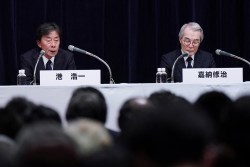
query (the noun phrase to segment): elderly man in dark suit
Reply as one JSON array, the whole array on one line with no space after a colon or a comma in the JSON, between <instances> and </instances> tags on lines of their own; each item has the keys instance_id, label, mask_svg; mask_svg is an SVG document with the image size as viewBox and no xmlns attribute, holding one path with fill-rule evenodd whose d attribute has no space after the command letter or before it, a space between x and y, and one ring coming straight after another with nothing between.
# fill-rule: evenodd
<instances>
[{"instance_id":1,"label":"elderly man in dark suit","mask_svg":"<svg viewBox=\"0 0 250 167\"><path fill-rule=\"evenodd\" d=\"M21 55L21 68L24 69L27 77L27 84L33 84L34 80L34 71L36 63L40 54L41 49L45 51L44 57L43 55L37 64L37 68L35 76L36 76L36 84L40 84L40 70L75 70L76 68L74 58L72 53L65 50L59 48L60 44L60 37L61 33L60 29L58 25L54 23L44 23L38 27L36 34L36 40L38 48L32 49Z\"/></svg>"},{"instance_id":2,"label":"elderly man in dark suit","mask_svg":"<svg viewBox=\"0 0 250 167\"><path fill-rule=\"evenodd\" d=\"M204 37L203 31L199 24L194 22L189 22L191 23L184 24L181 29L179 33L179 41L182 49L178 49L166 54L162 55L160 66L167 69L166 70L167 74L168 74L168 78L171 77L172 69L174 63L177 58L181 55L188 52L188 56L182 58L178 60L175 66L174 72L173 75L174 82L182 82L182 69L185 68L215 68L216 66L212 54L202 50L199 47Z\"/></svg>"}]
</instances>

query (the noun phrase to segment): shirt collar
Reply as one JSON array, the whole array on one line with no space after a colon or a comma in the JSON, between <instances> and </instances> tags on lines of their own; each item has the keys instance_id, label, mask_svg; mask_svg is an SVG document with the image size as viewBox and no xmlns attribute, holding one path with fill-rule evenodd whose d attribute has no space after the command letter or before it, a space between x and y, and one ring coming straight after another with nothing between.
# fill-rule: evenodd
<instances>
[{"instance_id":1,"label":"shirt collar","mask_svg":"<svg viewBox=\"0 0 250 167\"><path fill-rule=\"evenodd\" d=\"M186 61L188 57L191 57L194 61L194 55L190 55L192 56L189 56L184 57L185 62Z\"/></svg>"},{"instance_id":2,"label":"shirt collar","mask_svg":"<svg viewBox=\"0 0 250 167\"><path fill-rule=\"evenodd\" d=\"M186 61L188 57L191 57L194 61L194 55L192 55L190 56L191 55L184 57L185 62ZM182 54L186 53L185 52L181 50Z\"/></svg>"},{"instance_id":3,"label":"shirt collar","mask_svg":"<svg viewBox=\"0 0 250 167\"><path fill-rule=\"evenodd\" d=\"M50 60L45 57L45 56L41 57L43 58L44 65L46 68L46 63ZM53 57L50 59L52 63L52 68L54 64L55 57Z\"/></svg>"}]
</instances>

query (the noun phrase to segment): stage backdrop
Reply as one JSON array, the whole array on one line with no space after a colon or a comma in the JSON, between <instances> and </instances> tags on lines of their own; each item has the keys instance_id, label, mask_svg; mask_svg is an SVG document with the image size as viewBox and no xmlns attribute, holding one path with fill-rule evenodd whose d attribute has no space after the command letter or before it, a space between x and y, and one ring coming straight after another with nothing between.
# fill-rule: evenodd
<instances>
[{"instance_id":1,"label":"stage backdrop","mask_svg":"<svg viewBox=\"0 0 250 167\"><path fill-rule=\"evenodd\" d=\"M201 44L201 48L214 54L217 67L244 67L244 80L250 80L250 67L245 63L229 57L215 55L215 50L219 48L244 58L250 60L250 0L136 0L2 0L0 3L0 20L1 24L0 29L0 85L15 85L20 61L20 54L36 46L36 42L34 36L37 26L44 22L55 22L62 28L63 34L61 41L61 48L67 49L70 44L86 50L95 54L106 61L110 65L115 83L146 83L155 82L155 77L156 69L159 65L161 55L179 47L178 34L180 27L185 23L193 21L198 22L204 30L205 36L204 42ZM76 65L78 69L101 69L102 73L102 83L108 83L109 79L108 70L104 65L94 58L83 54L75 54Z\"/></svg>"}]
</instances>

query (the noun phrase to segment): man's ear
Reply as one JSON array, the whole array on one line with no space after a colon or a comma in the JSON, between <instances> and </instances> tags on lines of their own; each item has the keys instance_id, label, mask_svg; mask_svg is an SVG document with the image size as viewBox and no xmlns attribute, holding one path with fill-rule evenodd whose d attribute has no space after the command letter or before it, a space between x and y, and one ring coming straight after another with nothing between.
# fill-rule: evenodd
<instances>
[{"instance_id":1,"label":"man's ear","mask_svg":"<svg viewBox=\"0 0 250 167\"><path fill-rule=\"evenodd\" d=\"M37 42L37 45L40 49L41 47L41 41L39 40L35 41Z\"/></svg>"}]
</instances>

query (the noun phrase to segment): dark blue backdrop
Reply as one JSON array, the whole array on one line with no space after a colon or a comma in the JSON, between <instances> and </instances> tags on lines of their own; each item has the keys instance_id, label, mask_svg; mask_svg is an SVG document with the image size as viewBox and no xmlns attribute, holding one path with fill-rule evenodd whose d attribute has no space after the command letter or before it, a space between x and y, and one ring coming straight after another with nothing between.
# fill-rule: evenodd
<instances>
[{"instance_id":1,"label":"dark blue backdrop","mask_svg":"<svg viewBox=\"0 0 250 167\"><path fill-rule=\"evenodd\" d=\"M19 67L19 58L20 54L36 46L34 36L37 26L44 22L55 22L63 29L63 35L61 47L65 49L71 44L84 49L97 55L106 61L110 66L112 70L114 80L118 83L142 83L155 82L155 74L162 54L179 47L178 38L178 33L181 26L186 22L195 21L199 23L203 28L205 33L205 37L204 41L201 45L202 48L212 53L218 48L230 52L248 60L250 60L249 32L250 28L250 0L148 0L1 0L0 5L0 82L1 85L12 85L16 84L16 77ZM79 54L75 54L76 65L78 69L102 69L102 83L109 83L108 72L105 66L94 58ZM250 70L249 66L237 60L228 57L218 56L213 54L218 67L244 67L244 80L250 80Z\"/></svg>"}]
</instances>

